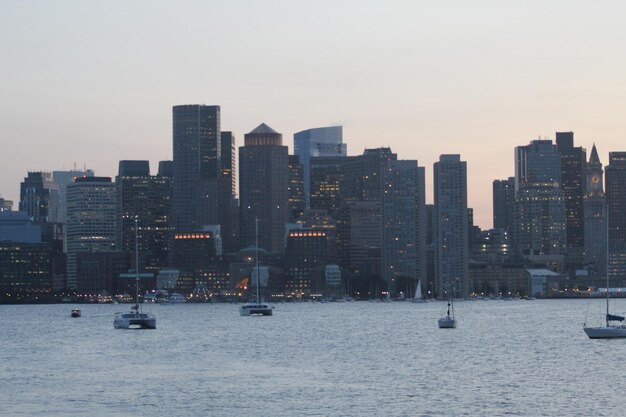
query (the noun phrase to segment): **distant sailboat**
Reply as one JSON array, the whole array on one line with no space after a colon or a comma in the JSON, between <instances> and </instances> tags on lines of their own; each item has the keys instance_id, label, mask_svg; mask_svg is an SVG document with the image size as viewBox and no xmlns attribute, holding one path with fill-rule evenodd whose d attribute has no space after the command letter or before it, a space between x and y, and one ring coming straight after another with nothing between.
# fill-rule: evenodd
<instances>
[{"instance_id":1,"label":"distant sailboat","mask_svg":"<svg viewBox=\"0 0 626 417\"><path fill-rule=\"evenodd\" d=\"M608 241L608 205L607 207L607 222L606 226L607 234L606 239L607 243L606 250L606 303L605 326L593 327L587 327L586 322L586 317L583 325L583 329L587 336L591 339L626 338L626 326L622 324L613 324L616 322L623 322L626 317L610 314L609 309L610 288L609 285L609 275L608 260L609 256Z\"/></svg>"},{"instance_id":2,"label":"distant sailboat","mask_svg":"<svg viewBox=\"0 0 626 417\"><path fill-rule=\"evenodd\" d=\"M428 301L423 298L421 288L421 284L420 280L418 280L415 291L414 297L412 301L414 303L424 303Z\"/></svg>"},{"instance_id":3,"label":"distant sailboat","mask_svg":"<svg viewBox=\"0 0 626 417\"><path fill-rule=\"evenodd\" d=\"M256 239L256 267L253 271L256 279L256 303L251 303L249 302L239 307L240 316L250 316L252 315L273 316L273 308L267 304L260 302L260 273L258 239L258 219L255 219Z\"/></svg>"},{"instance_id":4,"label":"distant sailboat","mask_svg":"<svg viewBox=\"0 0 626 417\"><path fill-rule=\"evenodd\" d=\"M448 301L447 307L448 307L446 316L438 320L438 328L456 328L456 321L454 313L453 299L450 297Z\"/></svg>"}]
</instances>

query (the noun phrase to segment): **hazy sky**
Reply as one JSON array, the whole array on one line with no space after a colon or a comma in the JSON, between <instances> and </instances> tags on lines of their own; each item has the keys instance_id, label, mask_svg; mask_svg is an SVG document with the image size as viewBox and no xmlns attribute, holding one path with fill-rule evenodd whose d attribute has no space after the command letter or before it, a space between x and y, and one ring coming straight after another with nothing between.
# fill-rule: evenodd
<instances>
[{"instance_id":1,"label":"hazy sky","mask_svg":"<svg viewBox=\"0 0 626 417\"><path fill-rule=\"evenodd\" d=\"M309 128L342 123L349 155L361 154L366 147L390 146L402 159L416 159L427 171L427 201L432 202L432 164L444 153L459 153L468 164L469 205L474 208L476 223L485 228L492 226L491 181L513 175L513 148L540 137L554 138L554 131L575 131L575 144L590 148L595 141L604 164L610 151L626 150L626 1L455 1L447 0L425 1L290 1L52 1L4 0L0 2L0 196L19 202L19 184L28 171L67 169L85 165L98 175L115 176L120 159L149 159L154 172L159 160L171 159L171 107L176 104L200 103L221 105L223 130L233 130L240 145L244 135L263 121L282 134L285 143L292 149L294 132Z\"/></svg>"}]
</instances>

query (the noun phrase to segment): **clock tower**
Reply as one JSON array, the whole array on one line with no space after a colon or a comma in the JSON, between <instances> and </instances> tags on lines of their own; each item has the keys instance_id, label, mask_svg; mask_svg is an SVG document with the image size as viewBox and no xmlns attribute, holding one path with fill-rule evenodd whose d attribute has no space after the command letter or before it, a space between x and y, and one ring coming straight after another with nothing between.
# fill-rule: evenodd
<instances>
[{"instance_id":1,"label":"clock tower","mask_svg":"<svg viewBox=\"0 0 626 417\"><path fill-rule=\"evenodd\" d=\"M584 237L585 263L593 267L596 273L601 276L605 276L607 269L607 235L606 198L603 189L603 169L594 143L586 170L586 189L583 207L584 207Z\"/></svg>"}]
</instances>

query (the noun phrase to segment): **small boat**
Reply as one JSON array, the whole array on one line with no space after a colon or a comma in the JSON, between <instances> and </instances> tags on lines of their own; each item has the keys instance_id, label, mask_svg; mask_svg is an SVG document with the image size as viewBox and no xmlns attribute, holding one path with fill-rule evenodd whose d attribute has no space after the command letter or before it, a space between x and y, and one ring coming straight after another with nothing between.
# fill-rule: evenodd
<instances>
[{"instance_id":1,"label":"small boat","mask_svg":"<svg viewBox=\"0 0 626 417\"><path fill-rule=\"evenodd\" d=\"M130 312L126 313L119 312L115 313L113 326L117 329L156 329L156 319L153 313L141 313L139 301L139 273L138 250L138 245L137 230L138 220L135 216L135 263L136 285L135 303Z\"/></svg>"},{"instance_id":2,"label":"small boat","mask_svg":"<svg viewBox=\"0 0 626 417\"><path fill-rule=\"evenodd\" d=\"M453 300L450 298L447 305L448 307L446 316L438 320L438 327L441 328L456 328L456 320L454 316Z\"/></svg>"},{"instance_id":3,"label":"small boat","mask_svg":"<svg viewBox=\"0 0 626 417\"><path fill-rule=\"evenodd\" d=\"M259 262L258 239L258 219L255 219L256 237L256 267L254 271L256 276L256 303L251 303L249 302L239 307L240 316L249 316L253 315L272 316L273 314L273 308L267 304L261 303L260 298L260 273Z\"/></svg>"},{"instance_id":4,"label":"small boat","mask_svg":"<svg viewBox=\"0 0 626 417\"><path fill-rule=\"evenodd\" d=\"M186 297L184 295L174 292L169 296L169 300L171 304L173 304L186 303L187 301Z\"/></svg>"},{"instance_id":5,"label":"small boat","mask_svg":"<svg viewBox=\"0 0 626 417\"><path fill-rule=\"evenodd\" d=\"M73 308L71 311L71 317L76 318L81 317L81 310L77 308Z\"/></svg>"}]
</instances>

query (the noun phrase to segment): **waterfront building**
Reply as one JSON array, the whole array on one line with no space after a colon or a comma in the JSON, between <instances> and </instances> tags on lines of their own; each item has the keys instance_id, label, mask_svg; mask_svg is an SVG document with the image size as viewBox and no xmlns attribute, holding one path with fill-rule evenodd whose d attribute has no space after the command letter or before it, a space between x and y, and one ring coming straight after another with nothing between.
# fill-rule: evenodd
<instances>
[{"instance_id":1,"label":"waterfront building","mask_svg":"<svg viewBox=\"0 0 626 417\"><path fill-rule=\"evenodd\" d=\"M176 233L191 232L199 230L204 224L219 224L219 185L223 174L221 168L221 139L220 106L194 105L179 105L173 107L173 174L172 219L173 227Z\"/></svg>"},{"instance_id":2,"label":"waterfront building","mask_svg":"<svg viewBox=\"0 0 626 417\"><path fill-rule=\"evenodd\" d=\"M455 297L467 297L469 293L468 278L468 264L469 260L468 245L467 169L466 161L461 161L460 155L441 155L439 161L434 164L434 198L436 231L435 244L435 259L436 291L439 298L446 298L451 295Z\"/></svg>"},{"instance_id":3,"label":"waterfront building","mask_svg":"<svg viewBox=\"0 0 626 417\"><path fill-rule=\"evenodd\" d=\"M585 264L592 266L598 276L605 276L607 269L607 239L606 198L603 188L603 174L602 165L598 156L595 144L594 143L586 170L586 192L584 200L584 255Z\"/></svg>"},{"instance_id":4,"label":"waterfront building","mask_svg":"<svg viewBox=\"0 0 626 417\"><path fill-rule=\"evenodd\" d=\"M51 242L25 242L2 240L0 244L0 284L1 298L7 293L13 296L18 293L50 293L53 289L55 251Z\"/></svg>"},{"instance_id":5,"label":"waterfront building","mask_svg":"<svg viewBox=\"0 0 626 417\"><path fill-rule=\"evenodd\" d=\"M285 261L285 296L292 298L321 298L325 292L325 267L328 261L327 240L325 232L319 230L305 229L296 229L288 231L286 242Z\"/></svg>"},{"instance_id":6,"label":"waterfront building","mask_svg":"<svg viewBox=\"0 0 626 417\"><path fill-rule=\"evenodd\" d=\"M116 193L116 205L117 229L116 246L119 250L131 253L135 252L135 219L137 219L137 230L140 270L155 273L167 266L170 225L170 218L172 187L172 180L168 161L163 161L159 165L159 171L157 175L150 175L149 161L135 160L125 160L119 162L119 168L115 183Z\"/></svg>"},{"instance_id":7,"label":"waterfront building","mask_svg":"<svg viewBox=\"0 0 626 417\"><path fill-rule=\"evenodd\" d=\"M343 126L331 126L318 128L308 129L294 134L294 154L298 157L303 169L303 175L305 204L305 208L311 208L310 203L311 188L310 165L311 158L322 157L332 157L336 156L345 157L347 154L347 145L343 143Z\"/></svg>"},{"instance_id":8,"label":"waterfront building","mask_svg":"<svg viewBox=\"0 0 626 417\"><path fill-rule=\"evenodd\" d=\"M513 236L515 248L525 256L564 255L566 251L566 208L561 185L561 158L556 145L550 140L534 140L529 145L516 147L515 152L516 157L515 162L516 175L515 179L516 193L516 206L515 229Z\"/></svg>"},{"instance_id":9,"label":"waterfront building","mask_svg":"<svg viewBox=\"0 0 626 417\"><path fill-rule=\"evenodd\" d=\"M78 293L87 297L93 301L97 300L97 296L101 294L105 294L110 296L114 295L129 294L134 296L135 292L134 279L132 287L119 286L118 279L121 274L128 273L134 263L134 257L130 252L110 251L103 251L93 252L76 252L76 273L78 277L76 289ZM134 268L132 268L133 272L131 275L135 278Z\"/></svg>"},{"instance_id":10,"label":"waterfront building","mask_svg":"<svg viewBox=\"0 0 626 417\"><path fill-rule=\"evenodd\" d=\"M198 232L180 233L175 234L174 239L172 262L172 266L180 271L177 285L177 289L184 292L189 293L201 288L211 294L215 293L217 294L229 288L229 282L216 272L215 266L219 261L219 244L213 231L199 231Z\"/></svg>"},{"instance_id":11,"label":"waterfront building","mask_svg":"<svg viewBox=\"0 0 626 417\"><path fill-rule=\"evenodd\" d=\"M419 282L425 286L426 280L426 230L425 185L425 169L419 166L416 160L389 160L383 172L383 185L382 217L383 229L382 258L383 277L387 284L388 290L394 293L402 291L406 294Z\"/></svg>"},{"instance_id":12,"label":"waterfront building","mask_svg":"<svg viewBox=\"0 0 626 417\"><path fill-rule=\"evenodd\" d=\"M30 216L26 212L0 211L0 242L7 241L7 242L30 243L42 243L42 225L34 223Z\"/></svg>"},{"instance_id":13,"label":"waterfront building","mask_svg":"<svg viewBox=\"0 0 626 417\"><path fill-rule=\"evenodd\" d=\"M244 146L239 148L240 177L240 226L241 248L256 244L256 222L258 218L258 236L259 246L271 252L284 253L284 237L285 225L289 220L289 194L288 190L289 174L289 167L288 148L282 145L282 135L263 123L249 133L244 136Z\"/></svg>"},{"instance_id":14,"label":"waterfront building","mask_svg":"<svg viewBox=\"0 0 626 417\"><path fill-rule=\"evenodd\" d=\"M81 252L116 251L116 197L115 186L111 181L110 177L94 177L79 177L67 187L67 239L66 243L67 249L67 288L72 289L79 287L77 271L77 254Z\"/></svg>"}]
</instances>

